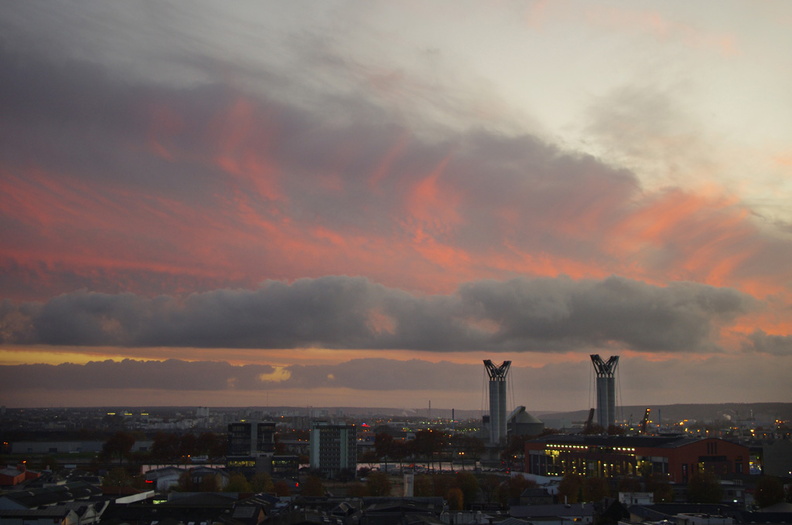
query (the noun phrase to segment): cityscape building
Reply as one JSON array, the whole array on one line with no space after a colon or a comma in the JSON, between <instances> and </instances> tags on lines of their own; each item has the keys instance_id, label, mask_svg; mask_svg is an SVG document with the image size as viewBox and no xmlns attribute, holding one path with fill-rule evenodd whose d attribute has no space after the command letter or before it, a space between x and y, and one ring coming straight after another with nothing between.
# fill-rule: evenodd
<instances>
[{"instance_id":1,"label":"cityscape building","mask_svg":"<svg viewBox=\"0 0 792 525\"><path fill-rule=\"evenodd\" d=\"M509 436L537 436L543 432L545 427L543 422L531 414L527 412L525 406L517 406L507 418L507 432Z\"/></svg>"},{"instance_id":2,"label":"cityscape building","mask_svg":"<svg viewBox=\"0 0 792 525\"><path fill-rule=\"evenodd\" d=\"M274 453L275 443L274 439L276 427L274 422L264 421L249 422L249 421L230 423L228 426L228 456L257 456Z\"/></svg>"},{"instance_id":3,"label":"cityscape building","mask_svg":"<svg viewBox=\"0 0 792 525\"><path fill-rule=\"evenodd\" d=\"M325 421L315 421L312 425L310 436L310 467L328 478L337 478L345 471L355 474L357 466L357 456L356 449L357 445L356 424L335 424Z\"/></svg>"},{"instance_id":4,"label":"cityscape building","mask_svg":"<svg viewBox=\"0 0 792 525\"><path fill-rule=\"evenodd\" d=\"M275 449L275 436L276 426L274 422L268 421L242 421L228 424L227 437L228 442L226 464L229 469L247 472L270 472L272 467L272 459Z\"/></svg>"},{"instance_id":5,"label":"cityscape building","mask_svg":"<svg viewBox=\"0 0 792 525\"><path fill-rule=\"evenodd\" d=\"M618 436L573 434L575 435L553 435L528 441L525 446L525 469L527 473L544 476L562 476L568 474L577 474L590 477L645 476L656 474L667 476L670 481L677 483L687 483L693 474L700 471L707 471L719 476L747 474L749 470L750 450L747 446L717 438L692 438L678 435L670 436Z\"/></svg>"}]
</instances>

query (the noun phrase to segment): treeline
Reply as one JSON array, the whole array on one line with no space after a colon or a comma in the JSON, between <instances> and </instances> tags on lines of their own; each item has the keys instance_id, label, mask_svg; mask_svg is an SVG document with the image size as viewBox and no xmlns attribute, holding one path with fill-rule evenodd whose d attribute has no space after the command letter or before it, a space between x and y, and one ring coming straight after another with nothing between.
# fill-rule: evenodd
<instances>
[{"instance_id":1,"label":"treeline","mask_svg":"<svg viewBox=\"0 0 792 525\"><path fill-rule=\"evenodd\" d=\"M125 431L117 431L109 437L103 445L100 460L111 461L117 460L120 465L126 460L138 463L144 462L161 463L190 463L192 458L199 456L206 456L209 460L222 458L226 455L227 444L225 436L212 432L204 432L197 435L192 433L174 433L158 432L153 438L152 444L148 450L132 452L136 442L146 437L138 433Z\"/></svg>"}]
</instances>

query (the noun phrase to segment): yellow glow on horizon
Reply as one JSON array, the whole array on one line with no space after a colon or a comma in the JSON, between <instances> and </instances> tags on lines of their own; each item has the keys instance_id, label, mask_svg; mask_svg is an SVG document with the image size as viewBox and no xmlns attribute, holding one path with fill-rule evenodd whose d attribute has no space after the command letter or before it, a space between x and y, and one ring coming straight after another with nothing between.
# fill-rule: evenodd
<instances>
[{"instance_id":1,"label":"yellow glow on horizon","mask_svg":"<svg viewBox=\"0 0 792 525\"><path fill-rule=\"evenodd\" d=\"M478 365L486 358L498 361L511 360L513 367L528 368L541 368L548 365L587 362L589 358L589 351L551 353L537 352L489 352L485 350L466 352L439 352L408 350L335 349L308 348L286 349L258 349L161 347L129 348L125 347L25 346L5 345L0 351L0 365L48 364L53 365L68 363L83 365L91 361L122 361L126 359L145 361L162 361L173 359L191 362L201 361L226 362L234 366L251 365L270 365L276 370L259 378L263 381L278 382L288 380L286 367L297 365L333 365L357 359L369 359L373 358L400 361L418 360L436 364L442 362L464 365ZM680 357L672 353L653 353L639 352L623 349L613 349L607 354L656 362L671 360ZM710 353L687 357L701 360L708 358Z\"/></svg>"},{"instance_id":2,"label":"yellow glow on horizon","mask_svg":"<svg viewBox=\"0 0 792 525\"><path fill-rule=\"evenodd\" d=\"M108 360L117 361L121 361L127 357L125 356L106 354L81 352L77 351L47 350L37 348L27 350L17 349L11 350L5 349L0 351L0 365L7 366L31 364L42 364L57 365L67 363L83 365L91 361L104 361Z\"/></svg>"},{"instance_id":3,"label":"yellow glow on horizon","mask_svg":"<svg viewBox=\"0 0 792 525\"><path fill-rule=\"evenodd\" d=\"M266 374L258 374L258 380L262 382L281 382L286 381L291 378L291 373L282 366L275 366L273 372Z\"/></svg>"}]
</instances>

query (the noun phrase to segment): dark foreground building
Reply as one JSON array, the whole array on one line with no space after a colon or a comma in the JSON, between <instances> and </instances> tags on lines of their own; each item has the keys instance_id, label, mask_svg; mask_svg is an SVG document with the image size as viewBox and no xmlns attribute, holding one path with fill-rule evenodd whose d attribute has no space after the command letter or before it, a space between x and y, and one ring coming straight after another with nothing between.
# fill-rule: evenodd
<instances>
[{"instance_id":1,"label":"dark foreground building","mask_svg":"<svg viewBox=\"0 0 792 525\"><path fill-rule=\"evenodd\" d=\"M679 436L621 436L587 435L552 435L527 442L525 446L525 469L527 473L545 476L562 476L569 473L573 473L589 477L609 477L635 475L667 474L671 482L686 483L692 474L699 471L710 471L719 476L734 474L747 474L750 455L748 447L717 438L702 439Z\"/></svg>"}]
</instances>

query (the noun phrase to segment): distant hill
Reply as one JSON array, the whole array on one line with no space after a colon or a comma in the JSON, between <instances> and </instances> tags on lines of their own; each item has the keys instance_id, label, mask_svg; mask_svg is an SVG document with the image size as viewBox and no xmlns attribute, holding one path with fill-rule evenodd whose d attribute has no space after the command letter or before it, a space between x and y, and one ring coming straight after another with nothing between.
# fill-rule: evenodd
<instances>
[{"instance_id":1,"label":"distant hill","mask_svg":"<svg viewBox=\"0 0 792 525\"><path fill-rule=\"evenodd\" d=\"M646 408L650 408L652 420L663 424L685 420L701 422L728 421L754 421L758 424L771 423L777 419L788 421L792 419L792 403L723 403L721 404L683 404L661 405L638 405L617 407L617 417L622 418L636 422L640 421ZM535 415L547 423L554 421L584 421L588 415L588 409L568 412L536 412Z\"/></svg>"},{"instance_id":2,"label":"distant hill","mask_svg":"<svg viewBox=\"0 0 792 525\"><path fill-rule=\"evenodd\" d=\"M673 404L669 405L636 405L617 407L617 417L636 422L640 421L646 408L652 408L652 421L665 423L676 422L686 419L699 422L709 422L729 420L742 422L753 420L758 424L772 423L776 419L792 421L792 403L779 403L768 403ZM270 407L260 410L275 413L282 411L305 411L315 416L347 416L362 417L380 415L409 418L422 417L450 419L453 410L446 408L419 408L415 409L351 407L312 407L308 409L281 407ZM528 407L529 412L551 426L555 420L570 423L584 421L588 415L588 409L564 412L554 412L534 410ZM456 420L478 419L489 411L455 409L454 416Z\"/></svg>"}]
</instances>

